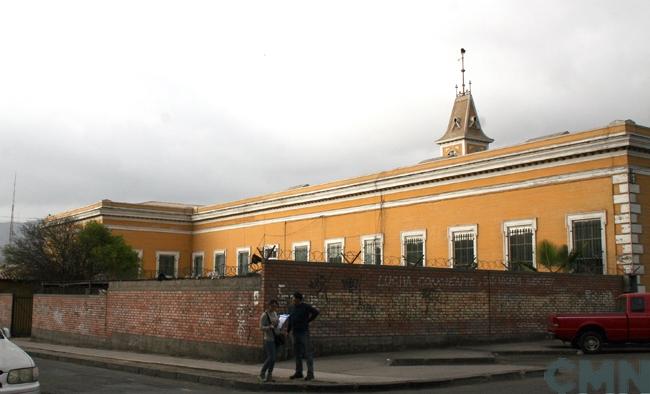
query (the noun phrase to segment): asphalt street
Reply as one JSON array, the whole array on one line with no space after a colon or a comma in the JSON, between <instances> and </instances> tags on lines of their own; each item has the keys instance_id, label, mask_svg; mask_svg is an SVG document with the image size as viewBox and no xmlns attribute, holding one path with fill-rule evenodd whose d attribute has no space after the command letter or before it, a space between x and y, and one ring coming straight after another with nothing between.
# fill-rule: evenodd
<instances>
[{"instance_id":1,"label":"asphalt street","mask_svg":"<svg viewBox=\"0 0 650 394\"><path fill-rule=\"evenodd\" d=\"M70 363L37 358L33 358L39 367L42 394L95 393L136 393L149 394L194 393L198 394L209 393L232 393L236 391L221 388L181 381L153 377L131 373L80 365L75 363Z\"/></svg>"},{"instance_id":2,"label":"asphalt street","mask_svg":"<svg viewBox=\"0 0 650 394\"><path fill-rule=\"evenodd\" d=\"M248 393L243 391L182 381L154 377L57 361L35 358L41 372L42 394L93 393L206 393ZM403 394L418 393L449 393L456 394L513 393L538 394L554 393L543 377L498 381L445 387L436 389L408 390L390 391ZM638 368L639 360L650 363L650 354L640 353L607 354L585 358L569 357L568 361L577 365L578 361L588 359L598 368L605 361L612 361L616 364L623 360ZM546 366L559 359L555 356L528 356L524 357L510 357L509 362L517 361L522 363ZM567 392L579 393L577 388L579 379L577 370L565 370L557 382L566 385L575 385L576 388ZM597 391L589 386L588 393L605 393L604 387ZM632 385L628 393L637 393L641 392ZM616 371L615 382L620 377Z\"/></svg>"}]
</instances>

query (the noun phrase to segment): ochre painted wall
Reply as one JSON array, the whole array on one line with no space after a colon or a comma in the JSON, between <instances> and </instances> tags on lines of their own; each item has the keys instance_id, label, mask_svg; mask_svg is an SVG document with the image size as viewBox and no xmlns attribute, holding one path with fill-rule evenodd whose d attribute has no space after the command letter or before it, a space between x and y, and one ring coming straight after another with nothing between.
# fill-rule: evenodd
<instances>
[{"instance_id":1,"label":"ochre painted wall","mask_svg":"<svg viewBox=\"0 0 650 394\"><path fill-rule=\"evenodd\" d=\"M278 244L281 258L291 259L292 243L310 241L311 260L324 260L325 239L344 238L349 259L361 250L361 235L383 234L385 264L400 264L402 231L426 230L426 260L428 266L446 267L449 256L447 231L449 227L463 225L478 225L477 254L480 268L503 269L504 250L503 221L533 219L537 221L536 241L549 240L557 244L568 244L566 215L605 211L606 218L607 272L616 273L616 254L612 179L608 177L458 198L342 215L317 217L309 219L258 225L247 227L191 234L187 225L169 223L120 221L104 217L104 224L120 226L114 233L121 236L135 249L143 250L143 269L148 272L156 272L156 251L171 251L180 253L179 273L188 273L192 252L204 252L204 272L213 271L215 250L226 250L226 265L236 267L236 248L250 247L252 254L265 245ZM261 220L305 212L304 208L254 217ZM444 188L423 189L416 195L434 195ZM351 206L348 202L341 204L329 204L323 211ZM254 218L242 218L235 222L240 223L250 222ZM204 230L215 227L214 223L196 228ZM124 230L124 226L136 227L137 231Z\"/></svg>"},{"instance_id":2,"label":"ochre painted wall","mask_svg":"<svg viewBox=\"0 0 650 394\"><path fill-rule=\"evenodd\" d=\"M426 230L426 266L448 267L450 258L448 232L450 227L469 225L477 227L476 256L482 269L504 269L505 250L503 229L504 221L532 220L536 223L535 241L548 240L560 245L570 244L567 215L603 214L605 222L606 273L622 273L616 257L621 257L623 245L638 247L635 241L623 241L617 246L616 237L625 237L629 225L615 222L615 217L625 205L621 200L622 187L637 187L615 182L613 176L625 176L629 168L650 168L650 159L643 157L628 135L640 140L650 133L649 129L625 121L605 128L542 139L513 146L433 161L374 174L260 196L227 203L198 207L148 204L128 204L105 201L87 208L135 249L143 250L143 269L151 273L156 271L156 251L179 252L179 273L190 273L192 252L202 252L204 256L204 273L214 270L214 250L225 250L229 272L235 272L238 248L249 248L252 255L265 245L279 245L279 258L291 259L292 243L309 241L312 261L325 261L325 239L344 238L346 258L352 259L361 249L361 237L374 234L383 235L383 262L387 265L401 265L402 247L401 232ZM642 192L633 192L645 212L650 200L643 192L650 184L648 177L639 175L637 184ZM643 230L638 243L648 245L649 235ZM640 214L640 224L645 229L650 218ZM83 209L70 212L78 215Z\"/></svg>"},{"instance_id":3,"label":"ochre painted wall","mask_svg":"<svg viewBox=\"0 0 650 394\"><path fill-rule=\"evenodd\" d=\"M192 250L205 252L206 269L213 266L213 253L215 249L226 249L228 266L236 265L236 248L243 247L260 248L267 244L278 244L281 251L290 251L293 242L310 241L312 254L324 251L324 240L332 238L345 238L345 251L355 254L361 249L360 236L383 233L385 264L399 264L401 253L401 232L425 229L427 233L426 250L427 266L445 267L449 258L447 231L450 226L477 224L478 228L477 256L481 263L481 268L504 269L500 262L504 259L503 244L503 221L530 219L537 219L537 241L547 239L558 244L567 244L566 215L594 212L606 212L608 225L606 234L608 270L615 270L615 245L611 177L597 179L461 198L358 213L288 222L284 222L198 234L194 235ZM287 252L281 253L283 257L290 258Z\"/></svg>"},{"instance_id":4,"label":"ochre painted wall","mask_svg":"<svg viewBox=\"0 0 650 394\"><path fill-rule=\"evenodd\" d=\"M179 258L178 269L179 274L191 272L189 271L192 249L192 238L191 234L184 234L142 231L132 231L120 229L113 229L112 232L116 235L122 236L127 244L128 244L134 249L143 251L142 262L142 269L147 277L153 277L156 270L156 252L180 252ZM140 228L155 227L159 228L159 224L143 223L138 223L130 222L131 226L135 225ZM105 219L103 224L110 225L120 223L110 219Z\"/></svg>"}]
</instances>

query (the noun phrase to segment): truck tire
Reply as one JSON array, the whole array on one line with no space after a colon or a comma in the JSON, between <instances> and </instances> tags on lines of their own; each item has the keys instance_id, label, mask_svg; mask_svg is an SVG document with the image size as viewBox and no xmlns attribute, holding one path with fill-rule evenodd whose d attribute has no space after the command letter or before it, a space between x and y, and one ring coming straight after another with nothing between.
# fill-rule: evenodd
<instances>
[{"instance_id":1,"label":"truck tire","mask_svg":"<svg viewBox=\"0 0 650 394\"><path fill-rule=\"evenodd\" d=\"M578 345L584 354L593 354L598 353L601 351L603 343L603 336L599 331L589 331L582 333L578 341Z\"/></svg>"}]
</instances>

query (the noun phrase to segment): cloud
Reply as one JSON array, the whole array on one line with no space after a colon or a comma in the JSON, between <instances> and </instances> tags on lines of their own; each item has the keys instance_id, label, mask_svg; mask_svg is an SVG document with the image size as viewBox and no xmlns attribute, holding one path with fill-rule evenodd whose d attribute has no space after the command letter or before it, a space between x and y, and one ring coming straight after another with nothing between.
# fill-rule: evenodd
<instances>
[{"instance_id":1,"label":"cloud","mask_svg":"<svg viewBox=\"0 0 650 394\"><path fill-rule=\"evenodd\" d=\"M10 214L13 173L18 172L17 209L20 217L37 217L104 199L135 202L153 200L208 204L282 190L297 184L313 184L412 164L439 154L435 141L445 130L459 78L458 49L467 48L466 68L486 134L496 140L492 147L511 145L532 137L565 130L578 131L606 125L612 120L629 118L650 126L650 47L645 42L650 33L645 17L650 11L650 4L644 1L428 2L367 1L315 3L295 2L114 2L100 5L83 2L13 2L0 8L0 50L6 60L0 63L0 219Z\"/></svg>"}]
</instances>

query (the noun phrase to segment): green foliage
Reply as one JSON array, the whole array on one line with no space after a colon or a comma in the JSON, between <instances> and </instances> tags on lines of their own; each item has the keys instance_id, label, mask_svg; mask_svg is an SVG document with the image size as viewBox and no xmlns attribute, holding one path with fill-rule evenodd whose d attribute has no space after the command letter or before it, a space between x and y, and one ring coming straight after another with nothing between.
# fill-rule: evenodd
<instances>
[{"instance_id":1,"label":"green foliage","mask_svg":"<svg viewBox=\"0 0 650 394\"><path fill-rule=\"evenodd\" d=\"M136 278L138 269L138 257L136 252L129 246L125 242L121 236L114 236L106 226L96 222L89 222L78 234L81 249L84 253L84 257L83 261L89 277L103 276L107 278Z\"/></svg>"},{"instance_id":2,"label":"green foliage","mask_svg":"<svg viewBox=\"0 0 650 394\"><path fill-rule=\"evenodd\" d=\"M569 253L567 244L558 246L547 240L543 240L538 245L537 252L538 262L551 272L558 272L562 271L569 272L574 272L576 268L576 263L578 255L576 252Z\"/></svg>"},{"instance_id":3,"label":"green foliage","mask_svg":"<svg viewBox=\"0 0 650 394\"><path fill-rule=\"evenodd\" d=\"M127 245L121 237L112 235L109 229L97 222L89 222L84 226L68 221L41 220L24 224L21 236L2 249L8 271L21 278L45 281L61 281L119 279L128 279L137 277L138 261L137 254Z\"/></svg>"}]
</instances>

